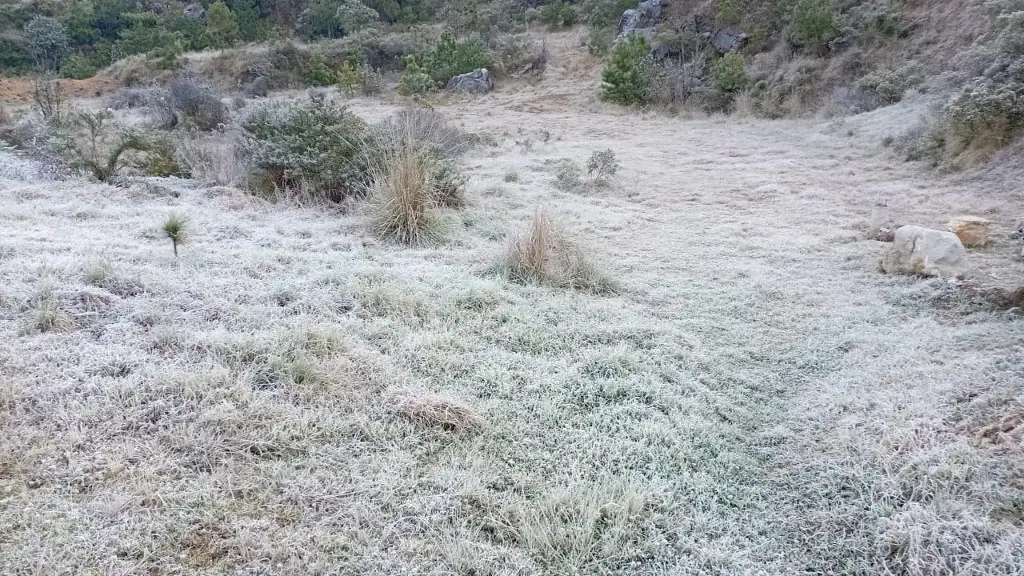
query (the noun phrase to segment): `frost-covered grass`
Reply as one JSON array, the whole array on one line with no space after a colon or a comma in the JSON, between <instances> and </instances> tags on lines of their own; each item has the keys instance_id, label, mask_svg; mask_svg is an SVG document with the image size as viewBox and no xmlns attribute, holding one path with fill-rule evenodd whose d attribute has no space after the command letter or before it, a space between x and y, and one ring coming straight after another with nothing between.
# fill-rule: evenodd
<instances>
[{"instance_id":1,"label":"frost-covered grass","mask_svg":"<svg viewBox=\"0 0 1024 576\"><path fill-rule=\"evenodd\" d=\"M179 197L72 182L0 181L0 563L4 573L643 574L1017 574L1024 565L1021 431L978 434L1022 405L1024 329L1015 315L976 306L941 282L880 276L875 267L880 246L857 230L876 198L860 189L900 196L889 205L929 224L958 206L963 192L872 156L864 144L800 122L685 122L591 115L476 114L471 103L454 111L474 130L509 124L554 131L560 139L525 153L510 139L468 153L469 207L445 214L443 239L417 248L375 241L365 213L264 203L228 188L181 188ZM527 228L539 204L558 216L618 289L604 294L512 280L494 270L514 236ZM624 162L617 184L584 196L554 190L548 161L611 147ZM176 259L160 226L171 213L188 219L190 236Z\"/></svg>"}]
</instances>

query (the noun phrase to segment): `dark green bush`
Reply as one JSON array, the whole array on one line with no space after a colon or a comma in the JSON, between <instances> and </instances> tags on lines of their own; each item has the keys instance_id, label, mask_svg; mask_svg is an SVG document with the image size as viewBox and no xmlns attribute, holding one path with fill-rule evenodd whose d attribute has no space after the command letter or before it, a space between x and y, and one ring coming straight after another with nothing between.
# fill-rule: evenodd
<instances>
[{"instance_id":1,"label":"dark green bush","mask_svg":"<svg viewBox=\"0 0 1024 576\"><path fill-rule=\"evenodd\" d=\"M584 0L580 6L580 12L583 21L592 28L612 28L616 27L621 16L625 10L637 8L637 0Z\"/></svg>"},{"instance_id":2,"label":"dark green bush","mask_svg":"<svg viewBox=\"0 0 1024 576\"><path fill-rule=\"evenodd\" d=\"M831 41L838 36L840 29L839 25L840 19L830 0L795 0L791 5L788 11L788 25L787 34L790 41L794 44L809 51L820 52L826 49Z\"/></svg>"},{"instance_id":3,"label":"dark green bush","mask_svg":"<svg viewBox=\"0 0 1024 576\"><path fill-rule=\"evenodd\" d=\"M329 86L335 84L338 80L337 74L331 67L327 60L325 54L319 51L314 51L310 56L309 60L305 63L301 71L304 82L310 86Z\"/></svg>"},{"instance_id":4,"label":"dark green bush","mask_svg":"<svg viewBox=\"0 0 1024 576\"><path fill-rule=\"evenodd\" d=\"M485 44L476 38L459 42L451 32L444 32L433 50L424 58L423 69L436 83L443 84L453 77L480 68L493 68L493 56Z\"/></svg>"},{"instance_id":5,"label":"dark green bush","mask_svg":"<svg viewBox=\"0 0 1024 576\"><path fill-rule=\"evenodd\" d=\"M553 29L570 27L576 23L577 17L577 11L575 6L566 3L561 0L553 0L546 3L538 8L538 20Z\"/></svg>"},{"instance_id":6,"label":"dark green bush","mask_svg":"<svg viewBox=\"0 0 1024 576\"><path fill-rule=\"evenodd\" d=\"M277 101L255 106L240 120L239 155L263 173L279 190L293 190L306 185L317 197L330 201L339 201L361 190L365 179L367 163L364 147L367 128L365 124L344 107L330 102L319 103Z\"/></svg>"},{"instance_id":7,"label":"dark green bush","mask_svg":"<svg viewBox=\"0 0 1024 576\"><path fill-rule=\"evenodd\" d=\"M415 96L422 95L435 90L437 86L433 79L427 74L422 69L417 62L415 56L411 55L406 57L406 68L398 84L397 91L401 96Z\"/></svg>"},{"instance_id":8,"label":"dark green bush","mask_svg":"<svg viewBox=\"0 0 1024 576\"><path fill-rule=\"evenodd\" d=\"M652 97L651 90L654 71L653 61L650 56L650 44L641 36L633 36L628 41L620 43L613 49L610 61L602 72L602 88L601 97L606 100L622 104L648 104Z\"/></svg>"},{"instance_id":9,"label":"dark green bush","mask_svg":"<svg viewBox=\"0 0 1024 576\"><path fill-rule=\"evenodd\" d=\"M749 83L744 56L737 52L731 52L714 61L711 67L711 74L714 87L721 94L730 94L745 89Z\"/></svg>"}]
</instances>

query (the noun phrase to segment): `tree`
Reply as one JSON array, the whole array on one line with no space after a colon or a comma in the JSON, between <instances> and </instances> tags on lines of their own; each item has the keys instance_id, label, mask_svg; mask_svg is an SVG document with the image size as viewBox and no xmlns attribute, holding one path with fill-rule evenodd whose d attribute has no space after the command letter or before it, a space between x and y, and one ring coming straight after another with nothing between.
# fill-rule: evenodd
<instances>
[{"instance_id":1,"label":"tree","mask_svg":"<svg viewBox=\"0 0 1024 576\"><path fill-rule=\"evenodd\" d=\"M614 49L609 63L602 72L603 83L601 96L605 99L622 104L647 104L650 100L650 76L652 72L650 53L650 46L644 37L634 34L628 41L618 44Z\"/></svg>"},{"instance_id":2,"label":"tree","mask_svg":"<svg viewBox=\"0 0 1024 576\"><path fill-rule=\"evenodd\" d=\"M37 16L28 22L25 27L25 34L29 42L29 49L38 70L42 72L55 72L59 70L60 63L69 50L69 37L63 25L56 19L43 16Z\"/></svg>"},{"instance_id":3,"label":"tree","mask_svg":"<svg viewBox=\"0 0 1024 576\"><path fill-rule=\"evenodd\" d=\"M313 0L301 12L296 23L296 32L307 38L333 38L341 35L341 29L337 20L337 14L341 3L337 0Z\"/></svg>"},{"instance_id":4,"label":"tree","mask_svg":"<svg viewBox=\"0 0 1024 576\"><path fill-rule=\"evenodd\" d=\"M343 0L336 13L337 24L341 27L345 34L352 34L364 29L369 28L379 22L379 16L377 12L359 0Z\"/></svg>"},{"instance_id":5,"label":"tree","mask_svg":"<svg viewBox=\"0 0 1024 576\"><path fill-rule=\"evenodd\" d=\"M222 2L218 0L207 8L208 27L206 33L208 37L207 44L213 48L225 48L233 45L238 41L239 29L236 15Z\"/></svg>"},{"instance_id":6,"label":"tree","mask_svg":"<svg viewBox=\"0 0 1024 576\"><path fill-rule=\"evenodd\" d=\"M67 30L72 44L76 46L92 46L100 36L100 31L95 25L95 10L93 4L88 0L78 0L70 3L63 17L63 23Z\"/></svg>"}]
</instances>

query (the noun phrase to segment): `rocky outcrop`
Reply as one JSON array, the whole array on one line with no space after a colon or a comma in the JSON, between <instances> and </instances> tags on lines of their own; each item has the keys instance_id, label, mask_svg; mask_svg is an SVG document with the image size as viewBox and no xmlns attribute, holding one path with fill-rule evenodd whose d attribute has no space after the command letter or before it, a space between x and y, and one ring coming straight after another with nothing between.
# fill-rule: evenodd
<instances>
[{"instance_id":1,"label":"rocky outcrop","mask_svg":"<svg viewBox=\"0 0 1024 576\"><path fill-rule=\"evenodd\" d=\"M617 31L616 43L626 40L632 36L639 35L649 40L653 37L656 25L660 22L662 6L661 0L645 0L640 2L637 8L624 11L620 18Z\"/></svg>"},{"instance_id":2,"label":"rocky outcrop","mask_svg":"<svg viewBox=\"0 0 1024 576\"><path fill-rule=\"evenodd\" d=\"M245 96L252 97L267 97L269 90L269 83L266 77L260 76L244 87L243 92Z\"/></svg>"},{"instance_id":3,"label":"rocky outcrop","mask_svg":"<svg viewBox=\"0 0 1024 576\"><path fill-rule=\"evenodd\" d=\"M203 21L207 21L207 15L205 10L201 4L190 4L183 9L183 13L185 17L194 20Z\"/></svg>"},{"instance_id":4,"label":"rocky outcrop","mask_svg":"<svg viewBox=\"0 0 1024 576\"><path fill-rule=\"evenodd\" d=\"M493 89L493 81L491 75L487 69L481 68L468 73L459 75L454 77L449 80L446 86L446 90L450 92L465 92L477 94L487 93Z\"/></svg>"},{"instance_id":5,"label":"rocky outcrop","mask_svg":"<svg viewBox=\"0 0 1024 576\"><path fill-rule=\"evenodd\" d=\"M726 54L733 51L741 49L746 43L748 39L748 35L744 32L719 29L711 34L710 39L711 44L719 54Z\"/></svg>"},{"instance_id":6,"label":"rocky outcrop","mask_svg":"<svg viewBox=\"0 0 1024 576\"><path fill-rule=\"evenodd\" d=\"M902 226L896 230L892 246L887 250L882 259L881 267L884 272L898 274L912 274L950 278L955 278L964 275L968 270L968 260L966 250L958 237L954 233L915 226Z\"/></svg>"}]
</instances>

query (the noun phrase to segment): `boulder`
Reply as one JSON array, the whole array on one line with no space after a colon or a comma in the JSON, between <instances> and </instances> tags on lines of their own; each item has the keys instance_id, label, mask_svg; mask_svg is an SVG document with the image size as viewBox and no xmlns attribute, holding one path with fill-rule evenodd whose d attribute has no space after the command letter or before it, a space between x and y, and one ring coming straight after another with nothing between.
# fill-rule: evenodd
<instances>
[{"instance_id":1,"label":"boulder","mask_svg":"<svg viewBox=\"0 0 1024 576\"><path fill-rule=\"evenodd\" d=\"M635 35L640 35L649 41L653 36L655 27L661 19L661 0L645 0L640 2L637 8L625 10L619 20L617 31L616 44Z\"/></svg>"},{"instance_id":2,"label":"boulder","mask_svg":"<svg viewBox=\"0 0 1024 576\"><path fill-rule=\"evenodd\" d=\"M267 97L269 90L269 83L266 77L259 76L243 88L243 92L245 96L252 97Z\"/></svg>"},{"instance_id":3,"label":"boulder","mask_svg":"<svg viewBox=\"0 0 1024 576\"><path fill-rule=\"evenodd\" d=\"M733 51L741 49L746 43L748 39L748 35L743 32L720 29L711 34L710 39L711 44L719 54L726 54Z\"/></svg>"},{"instance_id":4,"label":"boulder","mask_svg":"<svg viewBox=\"0 0 1024 576\"><path fill-rule=\"evenodd\" d=\"M895 232L892 246L887 250L882 259L881 268L885 273L906 274L913 274L954 278L964 275L968 269L967 253L959 238L954 233L908 225L898 228Z\"/></svg>"},{"instance_id":5,"label":"boulder","mask_svg":"<svg viewBox=\"0 0 1024 576\"><path fill-rule=\"evenodd\" d=\"M462 74L454 77L449 80L446 86L446 90L450 92L466 92L478 94L482 93L486 93L493 89L493 81L488 70L484 68L480 68L468 73Z\"/></svg>"},{"instance_id":6,"label":"boulder","mask_svg":"<svg viewBox=\"0 0 1024 576\"><path fill-rule=\"evenodd\" d=\"M194 3L186 6L183 10L183 15L187 18L192 20L203 21L207 21L207 15L205 10L201 4Z\"/></svg>"},{"instance_id":7,"label":"boulder","mask_svg":"<svg viewBox=\"0 0 1024 576\"><path fill-rule=\"evenodd\" d=\"M948 225L948 229L958 237L964 246L971 248L985 246L989 241L989 220L983 218L971 216L961 216L952 219Z\"/></svg>"}]
</instances>

